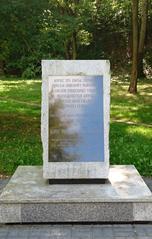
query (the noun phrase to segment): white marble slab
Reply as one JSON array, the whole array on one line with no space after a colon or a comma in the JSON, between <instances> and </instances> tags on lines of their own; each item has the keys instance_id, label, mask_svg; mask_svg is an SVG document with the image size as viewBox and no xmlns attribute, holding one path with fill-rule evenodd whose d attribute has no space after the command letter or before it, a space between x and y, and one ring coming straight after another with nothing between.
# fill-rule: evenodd
<instances>
[{"instance_id":1,"label":"white marble slab","mask_svg":"<svg viewBox=\"0 0 152 239\"><path fill-rule=\"evenodd\" d=\"M152 203L152 194L134 166L130 166L126 165L122 166L111 166L109 176L109 182L104 184L57 184L49 185L48 180L42 178L42 166L19 166L17 170L5 188L0 196L0 203L24 203L49 202L47 203L54 202L114 202L145 202L150 200Z\"/></svg>"},{"instance_id":2,"label":"white marble slab","mask_svg":"<svg viewBox=\"0 0 152 239\"><path fill-rule=\"evenodd\" d=\"M110 100L110 70L109 61L103 60L42 60L42 100L41 123L41 135L43 147L43 177L47 179L78 179L80 178L85 179L89 178L100 179L104 179L108 178L109 168L109 122ZM103 95L104 125L104 162L49 162L49 153L48 155L49 147L48 148L49 143L48 140L49 136L48 132L49 126L49 121L48 116L49 112L48 93L48 89L49 85L48 82L51 76L103 76L103 89L104 97Z\"/></svg>"}]
</instances>

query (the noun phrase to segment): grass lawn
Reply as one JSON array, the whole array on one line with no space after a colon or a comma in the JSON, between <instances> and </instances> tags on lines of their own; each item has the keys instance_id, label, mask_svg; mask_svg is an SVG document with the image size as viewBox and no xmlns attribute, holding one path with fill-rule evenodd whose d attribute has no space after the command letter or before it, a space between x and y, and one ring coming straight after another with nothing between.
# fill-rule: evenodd
<instances>
[{"instance_id":1,"label":"grass lawn","mask_svg":"<svg viewBox=\"0 0 152 239\"><path fill-rule=\"evenodd\" d=\"M1 78L0 83L0 152L0 175L8 175L12 174L18 165L37 165L42 164L42 150L40 134L40 124L41 80L25 80L10 78ZM110 137L110 160L111 164L134 164L143 176L152 176L152 82L148 81L139 82L139 93L136 95L131 95L127 93L128 83L127 81L121 81L121 77L113 77L111 88L111 114Z\"/></svg>"}]
</instances>

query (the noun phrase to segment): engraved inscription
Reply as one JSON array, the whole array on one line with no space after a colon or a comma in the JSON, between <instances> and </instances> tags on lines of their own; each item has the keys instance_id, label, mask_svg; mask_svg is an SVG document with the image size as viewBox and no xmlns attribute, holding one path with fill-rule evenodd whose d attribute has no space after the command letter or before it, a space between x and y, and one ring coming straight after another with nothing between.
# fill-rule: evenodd
<instances>
[{"instance_id":1,"label":"engraved inscription","mask_svg":"<svg viewBox=\"0 0 152 239\"><path fill-rule=\"evenodd\" d=\"M103 123L103 76L50 76L49 81L49 162L83 162L104 161L104 146Z\"/></svg>"}]
</instances>

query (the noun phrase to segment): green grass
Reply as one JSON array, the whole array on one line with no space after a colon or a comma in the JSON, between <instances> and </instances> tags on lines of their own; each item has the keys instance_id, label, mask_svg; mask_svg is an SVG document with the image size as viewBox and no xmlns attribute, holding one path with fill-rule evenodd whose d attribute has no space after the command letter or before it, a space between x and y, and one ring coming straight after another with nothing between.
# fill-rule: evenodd
<instances>
[{"instance_id":1,"label":"green grass","mask_svg":"<svg viewBox=\"0 0 152 239\"><path fill-rule=\"evenodd\" d=\"M18 165L37 165L42 164L42 149L40 135L40 120L41 84L41 80L25 80L10 78L5 78L0 81L0 150L0 174L7 175L12 174ZM134 164L142 175L152 176L152 82L148 81L143 81L139 83L139 93L136 95L131 95L127 93L128 82L120 78L113 77L111 88L111 114L110 137L110 158L111 164Z\"/></svg>"},{"instance_id":2,"label":"green grass","mask_svg":"<svg viewBox=\"0 0 152 239\"><path fill-rule=\"evenodd\" d=\"M18 165L37 165L42 164L42 149L40 135L40 113L41 91L41 80L23 80L7 79L3 79L0 83L0 98L1 102L0 107L0 167L0 174L12 174Z\"/></svg>"}]
</instances>

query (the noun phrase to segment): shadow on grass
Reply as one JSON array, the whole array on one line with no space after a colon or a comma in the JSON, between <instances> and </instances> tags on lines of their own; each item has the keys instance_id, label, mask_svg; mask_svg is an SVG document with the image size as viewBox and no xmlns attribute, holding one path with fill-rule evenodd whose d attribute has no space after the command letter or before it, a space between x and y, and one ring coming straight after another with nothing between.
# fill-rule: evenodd
<instances>
[{"instance_id":1,"label":"shadow on grass","mask_svg":"<svg viewBox=\"0 0 152 239\"><path fill-rule=\"evenodd\" d=\"M24 101L29 101L34 103L40 103L41 95L41 81L39 80L15 80L9 81L11 80L5 81L5 80L0 82L0 87L1 97L2 97L10 99L14 99Z\"/></svg>"},{"instance_id":2,"label":"shadow on grass","mask_svg":"<svg viewBox=\"0 0 152 239\"><path fill-rule=\"evenodd\" d=\"M111 95L111 117L114 121L114 119L127 121L138 122L146 124L152 124L152 94L151 94L147 92L151 92L147 89L148 87L152 92L152 88L151 84L149 84L149 88L147 85L140 83L140 85L139 94L135 95L130 95L132 94L127 93L127 90L128 86L124 84L124 85L113 82L112 84Z\"/></svg>"},{"instance_id":3,"label":"shadow on grass","mask_svg":"<svg viewBox=\"0 0 152 239\"><path fill-rule=\"evenodd\" d=\"M11 174L14 172L18 165L38 165L42 164L42 148L40 136L40 118L33 118L26 116L15 114L3 114L0 118L0 152L1 150L0 157L0 172L4 174Z\"/></svg>"},{"instance_id":4,"label":"shadow on grass","mask_svg":"<svg viewBox=\"0 0 152 239\"><path fill-rule=\"evenodd\" d=\"M110 163L113 164L132 164L136 166L136 167L142 175L148 176L152 176L152 162L151 158L152 152L152 128L145 127L139 126L128 125L123 123L111 123L110 134Z\"/></svg>"}]
</instances>

